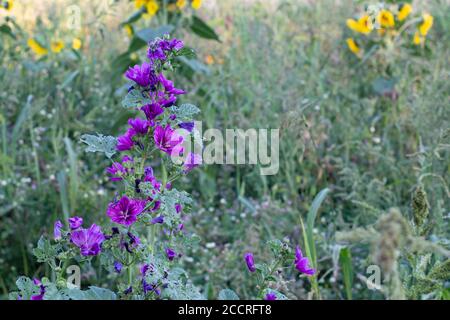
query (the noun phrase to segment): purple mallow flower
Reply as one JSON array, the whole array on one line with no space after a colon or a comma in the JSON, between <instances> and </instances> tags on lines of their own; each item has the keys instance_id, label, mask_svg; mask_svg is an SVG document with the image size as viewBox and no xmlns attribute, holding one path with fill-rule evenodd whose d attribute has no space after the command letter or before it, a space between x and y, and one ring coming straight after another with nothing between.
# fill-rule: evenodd
<instances>
[{"instance_id":1,"label":"purple mallow flower","mask_svg":"<svg viewBox=\"0 0 450 320\"><path fill-rule=\"evenodd\" d=\"M164 109L159 105L161 104L154 103L152 104L146 105L142 107L141 108L141 109L144 113L147 119L147 120L152 121L164 112Z\"/></svg>"},{"instance_id":2,"label":"purple mallow flower","mask_svg":"<svg viewBox=\"0 0 450 320\"><path fill-rule=\"evenodd\" d=\"M155 84L155 77L153 73L152 66L149 62L145 62L141 65L135 65L135 66L131 68L131 67L126 71L125 76L129 79L135 82L139 85L143 87L146 87L152 84Z\"/></svg>"},{"instance_id":3,"label":"purple mallow flower","mask_svg":"<svg viewBox=\"0 0 450 320\"><path fill-rule=\"evenodd\" d=\"M75 245L80 248L81 255L86 256L94 256L100 253L101 249L101 245L105 239L105 237L101 230L102 229L98 226L94 224L88 229L80 229L75 231L71 233L71 242Z\"/></svg>"},{"instance_id":4,"label":"purple mallow flower","mask_svg":"<svg viewBox=\"0 0 450 320\"><path fill-rule=\"evenodd\" d=\"M129 199L126 195L119 200L119 201L115 203L111 203L108 207L107 214L111 219L114 222L125 226L129 226L135 222L136 222L138 214L141 214L145 207L145 201L141 200L137 200Z\"/></svg>"},{"instance_id":5,"label":"purple mallow flower","mask_svg":"<svg viewBox=\"0 0 450 320\"><path fill-rule=\"evenodd\" d=\"M153 218L151 221L152 224L162 224L164 222L164 218L163 216L160 216Z\"/></svg>"},{"instance_id":6,"label":"purple mallow flower","mask_svg":"<svg viewBox=\"0 0 450 320\"><path fill-rule=\"evenodd\" d=\"M131 249L135 249L137 247L141 244L140 238L136 235L135 235L130 232L127 233L127 234L129 238L129 246Z\"/></svg>"},{"instance_id":7,"label":"purple mallow flower","mask_svg":"<svg viewBox=\"0 0 450 320\"><path fill-rule=\"evenodd\" d=\"M271 292L269 293L267 293L264 298L264 300L270 301L275 300L277 300L277 297L275 293Z\"/></svg>"},{"instance_id":8,"label":"purple mallow flower","mask_svg":"<svg viewBox=\"0 0 450 320\"><path fill-rule=\"evenodd\" d=\"M134 118L136 119L130 119L129 118L128 123L136 134L144 135L148 133L149 126L149 122L145 120L138 118Z\"/></svg>"},{"instance_id":9,"label":"purple mallow flower","mask_svg":"<svg viewBox=\"0 0 450 320\"><path fill-rule=\"evenodd\" d=\"M83 223L83 218L79 217L76 216L76 217L69 218L69 225L71 230L75 230L81 227Z\"/></svg>"},{"instance_id":10,"label":"purple mallow flower","mask_svg":"<svg viewBox=\"0 0 450 320\"><path fill-rule=\"evenodd\" d=\"M296 247L295 258L295 263L296 269L300 272L310 276L314 275L316 271L309 266L309 262L308 258L303 256L302 252L299 246Z\"/></svg>"},{"instance_id":11,"label":"purple mallow flower","mask_svg":"<svg viewBox=\"0 0 450 320\"><path fill-rule=\"evenodd\" d=\"M172 106L173 105L174 105L177 100L177 97L175 95L171 94L166 98L164 97L160 98L159 103L163 108L167 108Z\"/></svg>"},{"instance_id":12,"label":"purple mallow flower","mask_svg":"<svg viewBox=\"0 0 450 320\"><path fill-rule=\"evenodd\" d=\"M182 148L179 146L183 141L183 137L175 132L170 126L171 125L166 125L165 129L161 126L157 126L154 133L154 140L156 145L160 150L169 154L170 155L177 152L182 152Z\"/></svg>"},{"instance_id":13,"label":"purple mallow flower","mask_svg":"<svg viewBox=\"0 0 450 320\"><path fill-rule=\"evenodd\" d=\"M124 175L128 172L128 169L123 165L129 162L134 162L133 158L128 156L124 156L122 159L122 164L115 162L112 166L107 168L106 172L111 175L110 180L113 181L118 181L122 180Z\"/></svg>"},{"instance_id":14,"label":"purple mallow flower","mask_svg":"<svg viewBox=\"0 0 450 320\"><path fill-rule=\"evenodd\" d=\"M134 145L133 136L136 134L132 128L129 128L125 134L117 138L117 144L116 149L119 151L124 151L131 150Z\"/></svg>"},{"instance_id":15,"label":"purple mallow flower","mask_svg":"<svg viewBox=\"0 0 450 320\"><path fill-rule=\"evenodd\" d=\"M117 261L115 261L114 264L114 268L115 272L119 273L120 274L122 270L123 266L122 263L121 263Z\"/></svg>"},{"instance_id":16,"label":"purple mallow flower","mask_svg":"<svg viewBox=\"0 0 450 320\"><path fill-rule=\"evenodd\" d=\"M195 125L194 122L184 122L179 124L179 127L188 131L188 132L192 132L193 130Z\"/></svg>"},{"instance_id":17,"label":"purple mallow flower","mask_svg":"<svg viewBox=\"0 0 450 320\"><path fill-rule=\"evenodd\" d=\"M33 283L37 286L39 286L40 293L38 295L34 295L29 298L32 300L42 300L44 299L45 291L46 293L45 287L41 282L41 281L37 279L33 279Z\"/></svg>"},{"instance_id":18,"label":"purple mallow flower","mask_svg":"<svg viewBox=\"0 0 450 320\"><path fill-rule=\"evenodd\" d=\"M187 156L185 161L183 165L184 170L186 173L192 170L196 167L202 164L202 156L198 154L195 154L190 152Z\"/></svg>"},{"instance_id":19,"label":"purple mallow flower","mask_svg":"<svg viewBox=\"0 0 450 320\"><path fill-rule=\"evenodd\" d=\"M58 220L58 221L55 222L54 227L54 239L57 240L61 239L62 235L61 230L63 226L62 222Z\"/></svg>"},{"instance_id":20,"label":"purple mallow flower","mask_svg":"<svg viewBox=\"0 0 450 320\"><path fill-rule=\"evenodd\" d=\"M176 256L176 252L172 249L170 248L166 248L165 250L167 257L170 260L168 261L173 261L173 260Z\"/></svg>"},{"instance_id":21,"label":"purple mallow flower","mask_svg":"<svg viewBox=\"0 0 450 320\"><path fill-rule=\"evenodd\" d=\"M132 294L133 288L132 290L132 286L128 287L126 290L125 289L123 293L126 295L130 294L131 292Z\"/></svg>"},{"instance_id":22,"label":"purple mallow flower","mask_svg":"<svg viewBox=\"0 0 450 320\"><path fill-rule=\"evenodd\" d=\"M165 76L161 73L158 78L159 78L160 83L162 84L164 88L166 93L172 95L179 95L187 93L183 90L175 88L174 85L173 81L166 79Z\"/></svg>"},{"instance_id":23,"label":"purple mallow flower","mask_svg":"<svg viewBox=\"0 0 450 320\"><path fill-rule=\"evenodd\" d=\"M112 166L107 168L106 171L108 173L112 176L110 179L112 181L119 181L123 179L122 176L126 174L126 170L121 163L113 163Z\"/></svg>"},{"instance_id":24,"label":"purple mallow flower","mask_svg":"<svg viewBox=\"0 0 450 320\"><path fill-rule=\"evenodd\" d=\"M244 256L245 261L250 272L254 272L256 271L256 267L255 267L253 255L252 253L248 252L249 253L245 253Z\"/></svg>"},{"instance_id":25,"label":"purple mallow flower","mask_svg":"<svg viewBox=\"0 0 450 320\"><path fill-rule=\"evenodd\" d=\"M167 53L171 51L179 51L184 47L184 43L180 40L175 38L170 40L162 39L157 39L149 44L149 48L147 53L147 57L152 61L159 60L164 61L167 57Z\"/></svg>"}]
</instances>

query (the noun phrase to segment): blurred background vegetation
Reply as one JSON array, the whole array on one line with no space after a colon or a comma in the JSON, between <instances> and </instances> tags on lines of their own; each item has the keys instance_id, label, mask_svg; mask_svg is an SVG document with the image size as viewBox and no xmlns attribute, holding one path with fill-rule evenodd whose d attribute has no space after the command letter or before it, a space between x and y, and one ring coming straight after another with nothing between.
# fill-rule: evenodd
<instances>
[{"instance_id":1,"label":"blurred background vegetation","mask_svg":"<svg viewBox=\"0 0 450 320\"><path fill-rule=\"evenodd\" d=\"M447 1L419 1L414 8L434 15L433 30L427 39L427 48L418 53L406 48L395 48L383 55L390 57L388 74L376 67L387 62L378 56L378 64L355 57L346 47L346 20L358 11L359 2L343 0L297 1L220 1L204 0L200 9L187 12L187 21L172 31L197 53L197 59L183 63L186 71L176 81L177 86L189 91L186 100L200 106L205 128L281 128L280 172L273 176L261 176L257 166L205 166L180 182L196 199L195 211L186 226L202 238L200 245L185 255L183 260L194 281L212 299L222 287L230 287L243 297L255 294L254 279L248 276L242 257L244 251L253 251L258 260L269 259L265 241L275 238L286 239L295 244L303 240L300 217L304 220L314 198L324 188L331 189L315 221L314 234L320 272L319 283L322 298L349 298L339 257L342 246L336 242L336 232L370 226L392 207L396 207L407 220L412 220L411 197L417 186L422 184L428 196L430 229L426 239L449 249L450 184L450 86L449 82L450 7ZM133 31L125 26L137 9L131 1L44 0L36 1L16 0L11 11L0 9L0 278L0 294L7 295L19 274L31 276L44 275L47 271L35 263L31 251L42 233L52 233L53 221L73 215L81 216L90 223L105 221L105 209L115 191L103 171L108 162L101 157L85 153L78 140L81 134L98 132L118 135L128 119L119 105L126 81L117 74L118 70L145 57L145 50L131 50L136 31L168 23L167 17L145 17L132 23ZM379 291L370 291L361 279L371 261L371 245L351 245L351 254L353 298L380 299L384 296ZM303 279L279 278L278 284L289 297L307 298L308 284ZM192 13L208 23L217 36L200 37L192 29ZM377 84L384 76L396 82L388 95L377 89ZM31 37L50 50L39 57L29 47ZM81 29L70 28L73 6L81 11ZM92 270L85 276L100 285L109 280ZM62 41L65 47L59 52L50 48L53 41ZM439 295L449 297L449 288L439 287ZM82 45L74 45L73 39L79 39Z\"/></svg>"}]
</instances>

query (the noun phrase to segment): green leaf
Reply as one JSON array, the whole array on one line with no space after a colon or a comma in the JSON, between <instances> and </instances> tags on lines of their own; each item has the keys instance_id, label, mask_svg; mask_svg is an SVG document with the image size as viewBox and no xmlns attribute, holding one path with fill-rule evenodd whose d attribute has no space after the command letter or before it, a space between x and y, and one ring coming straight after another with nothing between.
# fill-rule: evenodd
<instances>
[{"instance_id":1,"label":"green leaf","mask_svg":"<svg viewBox=\"0 0 450 320\"><path fill-rule=\"evenodd\" d=\"M128 50L125 54L129 56L130 54L139 50L147 45L147 42L143 40L136 35L134 35L132 39L128 48Z\"/></svg>"},{"instance_id":2,"label":"green leaf","mask_svg":"<svg viewBox=\"0 0 450 320\"><path fill-rule=\"evenodd\" d=\"M62 84L61 83L60 89L62 89L68 86L79 74L79 70L77 70L69 74Z\"/></svg>"},{"instance_id":3,"label":"green leaf","mask_svg":"<svg viewBox=\"0 0 450 320\"><path fill-rule=\"evenodd\" d=\"M110 159L116 152L117 138L110 136L105 136L101 134L93 135L85 134L81 136L80 141L88 145L88 147L84 150L87 152L100 152L104 153Z\"/></svg>"},{"instance_id":4,"label":"green leaf","mask_svg":"<svg viewBox=\"0 0 450 320\"><path fill-rule=\"evenodd\" d=\"M352 300L352 296L353 276L353 272L352 263L351 252L349 248L342 248L340 251L339 261L343 272L344 284L347 297L348 300Z\"/></svg>"},{"instance_id":5,"label":"green leaf","mask_svg":"<svg viewBox=\"0 0 450 320\"><path fill-rule=\"evenodd\" d=\"M125 108L139 108L145 105L151 104L152 100L146 96L139 90L133 89L135 90L132 90L127 94L122 102L122 106Z\"/></svg>"},{"instance_id":6,"label":"green leaf","mask_svg":"<svg viewBox=\"0 0 450 320\"><path fill-rule=\"evenodd\" d=\"M218 296L218 300L240 300L239 296L232 290L230 289L224 289L220 291Z\"/></svg>"},{"instance_id":7,"label":"green leaf","mask_svg":"<svg viewBox=\"0 0 450 320\"><path fill-rule=\"evenodd\" d=\"M306 233L309 251L310 251L310 256L314 268L317 268L317 264L316 253L314 238L313 234L314 224L319 210L328 193L329 193L329 189L327 188L319 192L319 193L315 198L307 215L306 228Z\"/></svg>"},{"instance_id":8,"label":"green leaf","mask_svg":"<svg viewBox=\"0 0 450 320\"><path fill-rule=\"evenodd\" d=\"M16 37L13 33L11 27L7 26L9 25L4 24L0 26L0 32L5 34L14 39L16 39Z\"/></svg>"},{"instance_id":9,"label":"green leaf","mask_svg":"<svg viewBox=\"0 0 450 320\"><path fill-rule=\"evenodd\" d=\"M123 74L134 62L130 57L130 53L129 52L125 52L114 59L112 62L113 73L115 77L121 77ZM145 42L144 45L145 47Z\"/></svg>"},{"instance_id":10,"label":"green leaf","mask_svg":"<svg viewBox=\"0 0 450 320\"><path fill-rule=\"evenodd\" d=\"M57 245L53 246L48 239L47 239L42 236L38 242L37 247L32 250L33 254L37 259L38 262L48 262L52 261L56 257L58 253L58 249L59 245Z\"/></svg>"},{"instance_id":11,"label":"green leaf","mask_svg":"<svg viewBox=\"0 0 450 320\"><path fill-rule=\"evenodd\" d=\"M172 25L164 25L157 28L148 28L142 29L136 32L136 36L147 43L153 41L157 38L160 38L167 34L169 34L174 30L174 26Z\"/></svg>"},{"instance_id":12,"label":"green leaf","mask_svg":"<svg viewBox=\"0 0 450 320\"><path fill-rule=\"evenodd\" d=\"M170 107L171 112L176 115L176 118L178 122L183 122L192 121L195 115L201 112L199 108L196 106L192 104L183 104L180 106L174 106Z\"/></svg>"},{"instance_id":13,"label":"green leaf","mask_svg":"<svg viewBox=\"0 0 450 320\"><path fill-rule=\"evenodd\" d=\"M197 56L195 51L191 48L187 47L184 47L176 53L176 56L181 57L179 56L183 56L189 59L193 59Z\"/></svg>"},{"instance_id":14,"label":"green leaf","mask_svg":"<svg viewBox=\"0 0 450 320\"><path fill-rule=\"evenodd\" d=\"M116 294L113 291L106 289L93 286L90 286L88 290L73 289L67 290L67 293L72 300L116 300L117 298Z\"/></svg>"},{"instance_id":15,"label":"green leaf","mask_svg":"<svg viewBox=\"0 0 450 320\"><path fill-rule=\"evenodd\" d=\"M20 276L16 282L16 285L19 290L19 292L13 292L9 295L9 299L12 300L17 300L20 294L20 296L22 300L30 300L31 296L40 294L40 288L36 285L34 283L29 277Z\"/></svg>"},{"instance_id":16,"label":"green leaf","mask_svg":"<svg viewBox=\"0 0 450 320\"><path fill-rule=\"evenodd\" d=\"M124 21L119 25L121 26L133 23L139 20L142 16L144 12L144 11L143 7L142 9L135 12L131 15Z\"/></svg>"},{"instance_id":17,"label":"green leaf","mask_svg":"<svg viewBox=\"0 0 450 320\"><path fill-rule=\"evenodd\" d=\"M191 25L190 27L193 32L197 35L203 38L208 39L216 40L216 41L220 42L220 40L218 36L214 30L203 21L203 20L196 16L193 16Z\"/></svg>"}]
</instances>

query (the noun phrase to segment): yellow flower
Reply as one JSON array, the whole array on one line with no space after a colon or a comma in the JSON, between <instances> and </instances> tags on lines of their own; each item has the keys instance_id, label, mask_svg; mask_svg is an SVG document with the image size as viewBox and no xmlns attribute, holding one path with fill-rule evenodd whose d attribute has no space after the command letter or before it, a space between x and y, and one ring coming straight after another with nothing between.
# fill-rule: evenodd
<instances>
[{"instance_id":1,"label":"yellow flower","mask_svg":"<svg viewBox=\"0 0 450 320\"><path fill-rule=\"evenodd\" d=\"M192 4L191 4L193 9L197 10L201 7L202 3L202 0L192 0Z\"/></svg>"},{"instance_id":2,"label":"yellow flower","mask_svg":"<svg viewBox=\"0 0 450 320\"><path fill-rule=\"evenodd\" d=\"M411 13L412 11L412 7L410 4L406 3L401 6L399 11L397 15L398 20L401 21L405 20Z\"/></svg>"},{"instance_id":3,"label":"yellow flower","mask_svg":"<svg viewBox=\"0 0 450 320\"><path fill-rule=\"evenodd\" d=\"M1 5L4 9L8 11L12 10L14 4L13 0L8 0L4 1Z\"/></svg>"},{"instance_id":4,"label":"yellow flower","mask_svg":"<svg viewBox=\"0 0 450 320\"><path fill-rule=\"evenodd\" d=\"M205 61L207 65L211 65L214 64L215 60L213 56L212 55L208 55L205 57Z\"/></svg>"},{"instance_id":5,"label":"yellow flower","mask_svg":"<svg viewBox=\"0 0 450 320\"><path fill-rule=\"evenodd\" d=\"M48 50L42 46L35 40L31 38L26 42L31 49L36 55L41 56L48 54Z\"/></svg>"},{"instance_id":6,"label":"yellow flower","mask_svg":"<svg viewBox=\"0 0 450 320\"><path fill-rule=\"evenodd\" d=\"M423 15L423 22L419 27L419 31L422 36L426 36L431 28L433 24L433 18L429 13L428 15L427 13Z\"/></svg>"},{"instance_id":7,"label":"yellow flower","mask_svg":"<svg viewBox=\"0 0 450 320\"><path fill-rule=\"evenodd\" d=\"M179 9L183 9L186 5L186 0L177 0L176 5Z\"/></svg>"},{"instance_id":8,"label":"yellow flower","mask_svg":"<svg viewBox=\"0 0 450 320\"><path fill-rule=\"evenodd\" d=\"M153 17L154 16L155 16L159 9L159 4L154 0L148 0L146 4L146 14L143 16L148 19Z\"/></svg>"},{"instance_id":9,"label":"yellow flower","mask_svg":"<svg viewBox=\"0 0 450 320\"><path fill-rule=\"evenodd\" d=\"M50 46L51 50L55 53L59 53L63 50L65 46L63 42L59 40L54 40L56 41L52 41Z\"/></svg>"},{"instance_id":10,"label":"yellow flower","mask_svg":"<svg viewBox=\"0 0 450 320\"><path fill-rule=\"evenodd\" d=\"M346 42L351 52L353 52L355 55L359 56L361 52L361 50L356 43L353 38L349 38L345 40L347 41Z\"/></svg>"},{"instance_id":11,"label":"yellow flower","mask_svg":"<svg viewBox=\"0 0 450 320\"><path fill-rule=\"evenodd\" d=\"M413 39L413 42L415 45L419 45L423 43L425 39L425 38L420 35L419 31L416 31Z\"/></svg>"},{"instance_id":12,"label":"yellow flower","mask_svg":"<svg viewBox=\"0 0 450 320\"><path fill-rule=\"evenodd\" d=\"M379 12L377 19L381 27L387 28L392 27L395 25L394 16L389 10L384 9Z\"/></svg>"},{"instance_id":13,"label":"yellow flower","mask_svg":"<svg viewBox=\"0 0 450 320\"><path fill-rule=\"evenodd\" d=\"M373 26L369 16L368 15L364 15L357 21L353 19L348 19L346 23L349 28L354 31L360 33L366 34L370 33L373 28Z\"/></svg>"},{"instance_id":14,"label":"yellow flower","mask_svg":"<svg viewBox=\"0 0 450 320\"><path fill-rule=\"evenodd\" d=\"M82 46L82 41L78 38L74 38L72 42L72 48L75 50L80 50Z\"/></svg>"},{"instance_id":15,"label":"yellow flower","mask_svg":"<svg viewBox=\"0 0 450 320\"><path fill-rule=\"evenodd\" d=\"M129 37L132 37L134 33L133 27L129 24L125 24L127 25L124 25L124 28L126 32Z\"/></svg>"},{"instance_id":16,"label":"yellow flower","mask_svg":"<svg viewBox=\"0 0 450 320\"><path fill-rule=\"evenodd\" d=\"M135 6L138 10L139 9L147 4L148 0L135 0Z\"/></svg>"}]
</instances>

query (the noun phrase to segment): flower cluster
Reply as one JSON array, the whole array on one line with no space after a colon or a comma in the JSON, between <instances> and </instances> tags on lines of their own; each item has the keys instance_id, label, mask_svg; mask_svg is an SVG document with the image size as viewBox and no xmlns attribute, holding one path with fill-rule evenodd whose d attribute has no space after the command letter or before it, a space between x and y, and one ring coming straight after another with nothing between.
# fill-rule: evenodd
<instances>
[{"instance_id":1,"label":"flower cluster","mask_svg":"<svg viewBox=\"0 0 450 320\"><path fill-rule=\"evenodd\" d=\"M100 227L94 224L93 224L87 229L82 228L83 222L82 218L77 216L68 219L69 230L65 231L63 229L63 223L59 220L55 222L54 227L54 239L59 242L63 242L63 240L68 240L70 243L79 248L81 255L85 257L98 255L101 250L102 244L106 239Z\"/></svg>"},{"instance_id":2,"label":"flower cluster","mask_svg":"<svg viewBox=\"0 0 450 320\"><path fill-rule=\"evenodd\" d=\"M143 228L162 228L162 239L167 239L156 244L154 239L143 239L153 245L150 249L152 256L166 259L166 263L171 263L181 256L180 249L176 249L178 237L183 237L183 218L184 207L189 201L182 193L171 187L176 179L201 164L201 155L190 152L186 153L183 144L185 137L179 131L189 134L194 129L190 122L180 121L174 108L180 95L185 95L185 91L176 87L173 81L167 78L163 71L172 68L171 60L182 52L184 45L181 40L164 37L157 39L149 44L147 55L148 60L139 65L131 67L125 72L125 77L131 82L126 101L131 101L131 107L140 112L143 117L138 116L128 119L126 132L117 138L116 150L122 155L120 161L114 162L106 171L111 181L123 183L126 191L107 206L106 214L116 226L109 238L112 250L117 247L124 252L115 255L113 266L115 272L120 274L125 265L129 272L132 267L126 264L131 257L141 264L140 271L141 279L138 287L131 280L124 290L124 294L141 293L145 296L159 296L167 285L169 269L160 266L153 260L150 264L142 254L149 247L143 248L141 238L136 234ZM147 165L155 154L159 154L161 178L156 175L158 168ZM179 165L163 160L165 156L170 157L175 156L184 157L184 162Z\"/></svg>"},{"instance_id":3,"label":"flower cluster","mask_svg":"<svg viewBox=\"0 0 450 320\"><path fill-rule=\"evenodd\" d=\"M138 12L137 17L141 17L141 16L145 19L151 19L159 14L164 15L165 12L171 17L175 17L177 18L186 13L188 8L191 8L195 11L199 9L202 5L203 0L165 0L167 1L159 0L134 0L134 5ZM132 23L126 22L122 26L125 31L130 38L134 36L135 32L134 28Z\"/></svg>"},{"instance_id":4,"label":"flower cluster","mask_svg":"<svg viewBox=\"0 0 450 320\"><path fill-rule=\"evenodd\" d=\"M404 3L399 5L389 5L381 4L369 7L364 13L355 19L347 19L346 24L349 29L358 35L358 37L350 36L346 40L349 50L357 56L362 57L365 52L369 52L373 46L381 44L384 45L402 40L402 36L407 35L407 38L412 40L406 42L416 45L424 45L426 37L433 24L433 18L430 14L425 13L420 17L414 17L414 9L410 3ZM417 29L411 32L409 31L414 27Z\"/></svg>"},{"instance_id":5,"label":"flower cluster","mask_svg":"<svg viewBox=\"0 0 450 320\"><path fill-rule=\"evenodd\" d=\"M179 279L180 273L171 273L172 266L183 256L183 251L193 238L185 232L184 226L191 200L187 193L174 188L175 181L202 163L201 155L189 152L184 145L195 130L193 116L199 112L198 108L189 104L176 106L179 98L185 91L177 88L164 72L174 70L173 59L183 54L183 41L165 36L149 43L148 61L130 68L124 75L130 82L128 93L123 102L123 106L135 111L136 115L128 119L126 132L117 138L107 137L106 142L98 139L87 139L100 144L91 147L96 150L108 150L105 154L110 158L117 152L118 156L105 171L112 184L121 184L113 200L108 204L105 214L112 225L106 233L97 223L85 228L83 218L75 216L63 221L56 221L53 229L54 243L41 238L35 253L40 262L47 262L55 272L59 289L67 291L64 268L71 259L81 263L88 262L94 257L100 256L100 264L117 277L120 298L128 299L176 298L185 295L200 297L198 290L191 284ZM15 297L37 300L46 298L45 286L30 281L26 284L40 291L34 296L19 293ZM171 161L175 155L181 162ZM111 143L111 147L105 148L105 143Z\"/></svg>"},{"instance_id":6,"label":"flower cluster","mask_svg":"<svg viewBox=\"0 0 450 320\"><path fill-rule=\"evenodd\" d=\"M174 0L170 1L152 0L135 0L134 3L137 9L143 10L145 18L149 19L156 15L166 3L167 5L167 11L172 12L180 11L184 9L188 6L188 2L190 2L191 6L194 10L198 10L202 4L202 0L190 0L192 1L184 0Z\"/></svg>"}]
</instances>

